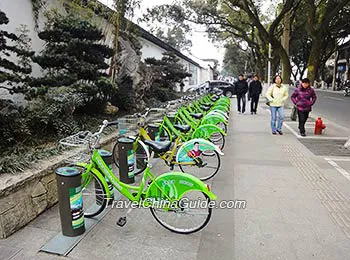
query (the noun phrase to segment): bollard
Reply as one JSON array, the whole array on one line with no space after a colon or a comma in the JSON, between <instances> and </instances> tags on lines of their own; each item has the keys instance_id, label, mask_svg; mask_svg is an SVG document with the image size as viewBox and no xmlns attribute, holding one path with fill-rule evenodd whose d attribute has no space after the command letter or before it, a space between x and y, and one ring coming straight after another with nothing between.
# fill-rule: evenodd
<instances>
[{"instance_id":1,"label":"bollard","mask_svg":"<svg viewBox=\"0 0 350 260\"><path fill-rule=\"evenodd\" d=\"M149 124L147 128L148 130L148 134L152 140L156 141L160 141L159 126L158 126L154 124ZM157 154L153 154L154 158L158 158L159 156Z\"/></svg>"},{"instance_id":2,"label":"bollard","mask_svg":"<svg viewBox=\"0 0 350 260\"><path fill-rule=\"evenodd\" d=\"M104 161L111 171L112 171L113 160L112 153L106 150L98 150L99 155L101 156ZM106 182L107 182L111 197L108 199L107 204L107 205L111 205L113 204L114 194L114 188L112 184L108 179L108 178L105 177ZM96 190L96 200L97 204L101 205L105 194L102 194L102 190ZM96 187L98 187L99 183L98 184L96 179L95 178L96 185L97 183ZM101 169L100 172L102 173Z\"/></svg>"},{"instance_id":3,"label":"bollard","mask_svg":"<svg viewBox=\"0 0 350 260\"><path fill-rule=\"evenodd\" d=\"M134 155L133 146L134 140L127 138L123 137L118 139L118 143L119 143L118 147L119 159L119 174L120 180L124 183L130 184L135 182L134 171Z\"/></svg>"},{"instance_id":4,"label":"bollard","mask_svg":"<svg viewBox=\"0 0 350 260\"><path fill-rule=\"evenodd\" d=\"M63 235L71 237L79 236L85 232L84 214L81 181L81 174L79 170L73 167L61 167L56 170L56 175L58 191L59 208L62 231Z\"/></svg>"},{"instance_id":5,"label":"bollard","mask_svg":"<svg viewBox=\"0 0 350 260\"><path fill-rule=\"evenodd\" d=\"M149 124L147 128L148 130L148 134L153 141L160 141L159 126L158 126L154 124Z\"/></svg>"}]
</instances>

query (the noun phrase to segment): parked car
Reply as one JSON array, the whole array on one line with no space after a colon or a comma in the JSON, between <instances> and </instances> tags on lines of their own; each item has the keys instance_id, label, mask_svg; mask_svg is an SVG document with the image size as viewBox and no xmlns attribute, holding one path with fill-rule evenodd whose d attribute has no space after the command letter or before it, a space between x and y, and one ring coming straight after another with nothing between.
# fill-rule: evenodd
<instances>
[{"instance_id":1,"label":"parked car","mask_svg":"<svg viewBox=\"0 0 350 260\"><path fill-rule=\"evenodd\" d=\"M195 92L199 94L208 93L214 93L216 89L222 90L224 95L228 97L231 97L236 94L234 84L233 84L229 82L217 80L210 80L212 81L207 81L195 87L192 87L187 90L189 92Z\"/></svg>"}]
</instances>

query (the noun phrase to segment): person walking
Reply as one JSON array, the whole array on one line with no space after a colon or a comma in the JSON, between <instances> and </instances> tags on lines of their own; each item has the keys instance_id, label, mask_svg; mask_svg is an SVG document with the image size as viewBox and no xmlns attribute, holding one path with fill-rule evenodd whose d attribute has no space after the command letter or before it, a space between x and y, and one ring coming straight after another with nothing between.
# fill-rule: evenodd
<instances>
[{"instance_id":1,"label":"person walking","mask_svg":"<svg viewBox=\"0 0 350 260\"><path fill-rule=\"evenodd\" d=\"M248 96L250 101L251 99L251 114L256 114L259 100L259 97L262 91L262 85L260 81L259 82L259 77L258 75L254 75L253 81L249 84L249 92Z\"/></svg>"},{"instance_id":2,"label":"person walking","mask_svg":"<svg viewBox=\"0 0 350 260\"><path fill-rule=\"evenodd\" d=\"M237 106L238 112L243 114L245 113L246 105L246 94L248 91L248 84L246 80L245 81L242 74L240 74L239 77L239 79L235 84L237 99ZM241 103L242 101L242 105L241 107Z\"/></svg>"},{"instance_id":3,"label":"person walking","mask_svg":"<svg viewBox=\"0 0 350 260\"><path fill-rule=\"evenodd\" d=\"M305 124L309 116L309 114L312 109L312 107L315 103L317 99L317 98L316 94L314 90L310 85L310 81L308 78L304 78L301 82L301 86L294 90L293 94L291 95L291 99L294 104L296 105L298 113L299 123L299 127L300 135L304 137L306 136L305 129Z\"/></svg>"},{"instance_id":4,"label":"person walking","mask_svg":"<svg viewBox=\"0 0 350 260\"><path fill-rule=\"evenodd\" d=\"M288 97L288 88L282 84L282 79L280 75L276 75L273 79L273 83L268 89L265 95L265 96L268 100L268 103L270 107L271 117L271 124L272 134L274 135L278 134L283 135L282 129L284 117L284 104ZM278 123L276 128L277 113L278 115Z\"/></svg>"}]
</instances>

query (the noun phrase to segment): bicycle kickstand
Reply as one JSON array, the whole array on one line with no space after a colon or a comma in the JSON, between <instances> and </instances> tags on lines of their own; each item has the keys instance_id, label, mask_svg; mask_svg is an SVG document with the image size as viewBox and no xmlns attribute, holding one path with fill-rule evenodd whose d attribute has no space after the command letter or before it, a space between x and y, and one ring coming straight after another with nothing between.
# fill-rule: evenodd
<instances>
[{"instance_id":1,"label":"bicycle kickstand","mask_svg":"<svg viewBox=\"0 0 350 260\"><path fill-rule=\"evenodd\" d=\"M127 215L132 211L132 207L131 209L130 207L126 213L126 215L119 218L116 224L121 227L125 226L125 225L127 221Z\"/></svg>"}]
</instances>

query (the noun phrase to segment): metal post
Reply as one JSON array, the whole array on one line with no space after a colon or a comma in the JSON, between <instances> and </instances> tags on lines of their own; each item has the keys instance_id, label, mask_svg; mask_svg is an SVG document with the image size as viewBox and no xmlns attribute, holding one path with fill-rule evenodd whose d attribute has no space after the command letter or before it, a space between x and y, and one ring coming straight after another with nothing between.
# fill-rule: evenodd
<instances>
[{"instance_id":1,"label":"metal post","mask_svg":"<svg viewBox=\"0 0 350 260\"><path fill-rule=\"evenodd\" d=\"M118 139L119 147L118 145L119 161L119 176L121 181L128 184L133 183L135 182L134 171L134 152L133 148L134 140L132 139L123 137Z\"/></svg>"},{"instance_id":2,"label":"metal post","mask_svg":"<svg viewBox=\"0 0 350 260\"><path fill-rule=\"evenodd\" d=\"M99 155L101 156L104 161L111 171L112 171L113 160L112 153L106 150L98 150ZM110 205L113 204L114 194L114 188L112 184L109 180L105 177L111 196L111 197L107 202L108 204L106 205ZM95 191L96 193L96 199L97 203L102 203L105 194L102 194L102 191L103 190L99 189ZM98 184L96 179L95 178L96 183L96 187L99 187L99 182Z\"/></svg>"},{"instance_id":3,"label":"metal post","mask_svg":"<svg viewBox=\"0 0 350 260\"><path fill-rule=\"evenodd\" d=\"M84 212L83 207L83 203L81 181L81 174L79 170L73 167L64 167L56 169L56 175L58 191L59 208L62 231L63 235L71 237L79 236L85 232Z\"/></svg>"},{"instance_id":4,"label":"metal post","mask_svg":"<svg viewBox=\"0 0 350 260\"><path fill-rule=\"evenodd\" d=\"M268 80L267 78L268 87L270 86L271 82L271 60L270 62L271 56L271 44L269 44L268 59Z\"/></svg>"}]
</instances>

